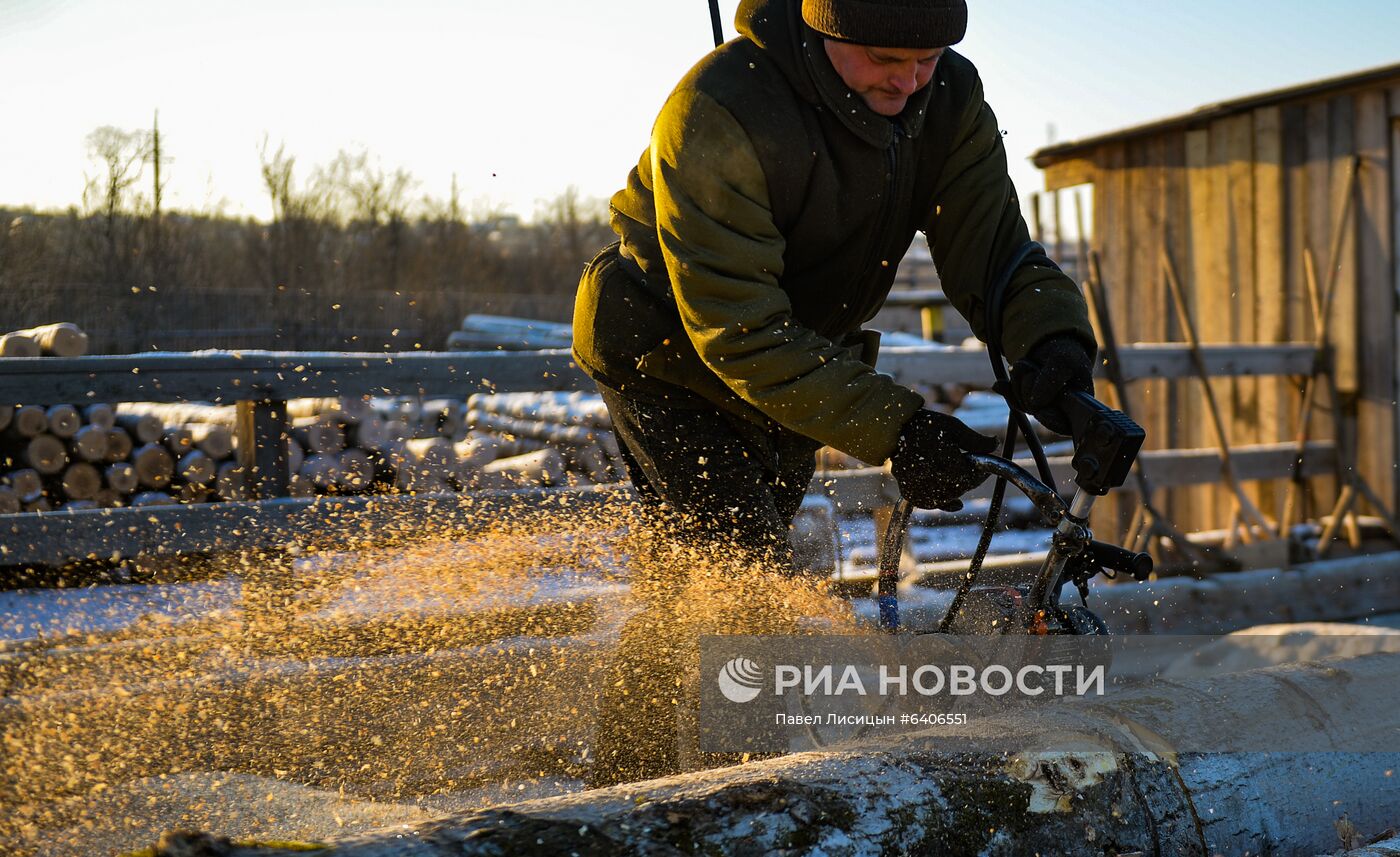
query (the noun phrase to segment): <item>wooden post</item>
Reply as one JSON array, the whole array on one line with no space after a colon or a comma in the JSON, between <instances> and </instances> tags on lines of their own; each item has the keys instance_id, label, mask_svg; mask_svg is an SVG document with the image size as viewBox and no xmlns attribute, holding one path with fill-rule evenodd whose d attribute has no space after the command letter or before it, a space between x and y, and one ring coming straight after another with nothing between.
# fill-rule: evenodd
<instances>
[{"instance_id":1,"label":"wooden post","mask_svg":"<svg viewBox=\"0 0 1400 857\"><path fill-rule=\"evenodd\" d=\"M944 330L943 307L933 304L926 304L920 307L921 332L923 339L935 342Z\"/></svg>"},{"instance_id":2,"label":"wooden post","mask_svg":"<svg viewBox=\"0 0 1400 857\"><path fill-rule=\"evenodd\" d=\"M1245 492L1236 477L1230 451L1230 443L1210 381L1210 377L1202 357L1195 329L1169 250L1163 248L1162 263L1181 323L1191 349L1192 358L1205 392L1207 407L1221 457L1223 477L1233 496L1236 507L1245 523L1246 537L1249 526L1256 526L1270 538L1276 535L1272 527Z\"/></svg>"},{"instance_id":3,"label":"wooden post","mask_svg":"<svg viewBox=\"0 0 1400 857\"><path fill-rule=\"evenodd\" d=\"M244 485L247 499L264 499L288 495L289 475L286 441L288 430L285 401L238 401L237 406L236 441L239 462L245 474Z\"/></svg>"},{"instance_id":4,"label":"wooden post","mask_svg":"<svg viewBox=\"0 0 1400 857\"><path fill-rule=\"evenodd\" d=\"M1139 492L1139 505L1134 508L1124 543L1136 550L1151 549L1164 538L1170 541L1178 553L1199 568L1206 562L1206 556L1155 507L1154 491L1142 467L1142 459L1137 458L1132 469ZM1122 374L1120 354L1104 287L1096 253L1087 250L1087 242L1081 237L1079 254L1086 260L1088 275L1082 282L1092 315L1098 324L1106 358L1106 373L1124 414L1131 417L1130 407L1126 393L1127 385ZM1077 210L1078 215L1082 233L1082 210Z\"/></svg>"},{"instance_id":5,"label":"wooden post","mask_svg":"<svg viewBox=\"0 0 1400 857\"><path fill-rule=\"evenodd\" d=\"M1397 398L1394 356L1396 349L1396 282L1392 281L1392 207L1398 203L1391 198L1392 164L1386 92L1373 90L1356 94L1354 101L1356 118L1353 165L1355 192L1342 204L1353 208L1357 287L1355 337L1359 355L1357 373L1357 466L1381 496L1392 498L1384 505L1394 509L1396 496L1394 470L1397 461L1394 404Z\"/></svg>"}]
</instances>

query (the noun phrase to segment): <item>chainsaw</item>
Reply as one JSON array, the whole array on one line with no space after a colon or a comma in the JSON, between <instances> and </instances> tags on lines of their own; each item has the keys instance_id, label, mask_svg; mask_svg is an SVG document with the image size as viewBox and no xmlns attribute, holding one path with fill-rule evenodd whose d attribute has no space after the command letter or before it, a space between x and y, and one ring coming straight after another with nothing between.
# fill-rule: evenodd
<instances>
[{"instance_id":1,"label":"chainsaw","mask_svg":"<svg viewBox=\"0 0 1400 857\"><path fill-rule=\"evenodd\" d=\"M937 632L996 634L1108 634L1105 622L1087 608L1088 581L1098 574L1128 574L1139 581L1147 579L1153 568L1152 557L1094 539L1087 520L1096 498L1123 484L1144 441L1144 430L1120 411L1108 407L1084 392L1072 391L1059 400L1072 425L1075 494L1067 504L1055 488L1004 456L969 454L976 469L998 480L983 538L962 583ZM1001 495L1005 482L1016 486L1032 503L1053 531L1050 548L1034 579L1029 584L1005 586L975 586L975 579L999 513ZM905 498L898 499L880 545L877 599L881 629L892 633L900 630L898 593L899 567L913 506ZM1059 598L1065 583L1073 583L1080 595L1081 605L1062 606Z\"/></svg>"}]
</instances>

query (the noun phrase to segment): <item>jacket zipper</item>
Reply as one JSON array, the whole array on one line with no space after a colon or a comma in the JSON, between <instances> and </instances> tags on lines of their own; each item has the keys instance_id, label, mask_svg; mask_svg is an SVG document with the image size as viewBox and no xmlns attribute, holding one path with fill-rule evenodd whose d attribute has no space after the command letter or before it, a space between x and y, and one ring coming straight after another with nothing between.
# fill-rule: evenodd
<instances>
[{"instance_id":1,"label":"jacket zipper","mask_svg":"<svg viewBox=\"0 0 1400 857\"><path fill-rule=\"evenodd\" d=\"M878 224L874 234L870 256L862 270L868 272L861 294L866 294L878 279L881 259L888 241L887 234L892 225L893 216L898 210L896 196L899 186L899 162L898 153L901 140L905 133L902 124L894 119L891 143L887 148L888 172L889 179L886 193L882 203ZM846 331L852 319L865 314L872 303L867 300L855 313L849 303L840 315L841 323L837 330Z\"/></svg>"}]
</instances>

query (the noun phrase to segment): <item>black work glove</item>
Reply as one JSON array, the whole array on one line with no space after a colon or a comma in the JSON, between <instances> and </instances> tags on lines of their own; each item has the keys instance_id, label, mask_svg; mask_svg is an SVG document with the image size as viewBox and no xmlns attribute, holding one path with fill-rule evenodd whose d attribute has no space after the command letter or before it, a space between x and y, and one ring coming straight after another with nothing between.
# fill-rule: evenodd
<instances>
[{"instance_id":1,"label":"black work glove","mask_svg":"<svg viewBox=\"0 0 1400 857\"><path fill-rule=\"evenodd\" d=\"M1069 418L1059 404L1060 398L1068 391L1079 391L1094 394L1093 376L1094 355L1077 335L1061 334L1044 339L1035 345L1023 359L1016 362L1010 370L1013 393L1019 407L1053 432L1068 436L1071 430Z\"/></svg>"},{"instance_id":2,"label":"black work glove","mask_svg":"<svg viewBox=\"0 0 1400 857\"><path fill-rule=\"evenodd\" d=\"M914 414L901 430L894 453L891 457L891 468L903 497L919 508L939 508L954 512L963 507L959 497L984 482L988 475L975 470L967 453L989 454L997 447L998 439L975 431L956 417L923 408Z\"/></svg>"}]
</instances>

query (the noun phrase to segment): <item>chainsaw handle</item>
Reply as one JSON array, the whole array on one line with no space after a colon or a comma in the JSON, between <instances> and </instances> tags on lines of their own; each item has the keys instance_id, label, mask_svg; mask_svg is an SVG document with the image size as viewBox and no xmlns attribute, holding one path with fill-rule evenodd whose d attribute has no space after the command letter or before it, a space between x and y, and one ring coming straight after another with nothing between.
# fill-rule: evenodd
<instances>
[{"instance_id":1,"label":"chainsaw handle","mask_svg":"<svg viewBox=\"0 0 1400 857\"><path fill-rule=\"evenodd\" d=\"M1048 523L1054 526L1063 518L1067 510L1067 506L1054 488L1048 486L1024 468L1010 460L999 456L967 453L975 469L979 472L995 477L1004 479L1014 485L1030 499Z\"/></svg>"},{"instance_id":2,"label":"chainsaw handle","mask_svg":"<svg viewBox=\"0 0 1400 857\"><path fill-rule=\"evenodd\" d=\"M1148 579L1153 569L1154 562L1148 553L1137 553L1109 543L1094 540L1089 543L1089 553L1093 561L1101 567L1130 574L1138 581L1144 581Z\"/></svg>"}]
</instances>

